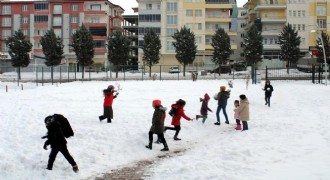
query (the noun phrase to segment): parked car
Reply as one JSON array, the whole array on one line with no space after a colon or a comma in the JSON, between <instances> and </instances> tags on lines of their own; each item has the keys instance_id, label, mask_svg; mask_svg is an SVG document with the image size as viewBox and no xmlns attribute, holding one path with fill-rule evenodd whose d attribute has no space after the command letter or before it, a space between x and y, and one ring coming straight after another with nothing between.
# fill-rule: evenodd
<instances>
[{"instance_id":1,"label":"parked car","mask_svg":"<svg viewBox=\"0 0 330 180\"><path fill-rule=\"evenodd\" d=\"M170 73L180 73L179 67L173 66L174 67L170 67L169 72Z\"/></svg>"},{"instance_id":2,"label":"parked car","mask_svg":"<svg viewBox=\"0 0 330 180\"><path fill-rule=\"evenodd\" d=\"M224 74L230 74L231 72L231 67L226 65L225 66L221 66L210 71L210 73L216 73L221 74L219 73Z\"/></svg>"},{"instance_id":3,"label":"parked car","mask_svg":"<svg viewBox=\"0 0 330 180\"><path fill-rule=\"evenodd\" d=\"M235 63L233 64L232 65L232 69L234 69L236 71L245 71L246 69L246 65L241 63Z\"/></svg>"}]
</instances>

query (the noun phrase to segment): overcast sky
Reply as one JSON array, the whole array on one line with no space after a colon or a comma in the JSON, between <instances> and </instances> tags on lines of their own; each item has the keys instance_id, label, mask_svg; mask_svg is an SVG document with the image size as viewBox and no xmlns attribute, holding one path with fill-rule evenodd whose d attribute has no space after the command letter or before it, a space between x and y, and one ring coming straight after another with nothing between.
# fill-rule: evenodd
<instances>
[{"instance_id":1,"label":"overcast sky","mask_svg":"<svg viewBox=\"0 0 330 180\"><path fill-rule=\"evenodd\" d=\"M115 4L120 5L124 10L125 8L125 13L124 13L125 15L130 14L134 14L132 8L133 7L137 7L138 5L137 1L135 0L111 0L109 1ZM237 0L237 3L238 7L242 7L247 1L248 0Z\"/></svg>"}]
</instances>

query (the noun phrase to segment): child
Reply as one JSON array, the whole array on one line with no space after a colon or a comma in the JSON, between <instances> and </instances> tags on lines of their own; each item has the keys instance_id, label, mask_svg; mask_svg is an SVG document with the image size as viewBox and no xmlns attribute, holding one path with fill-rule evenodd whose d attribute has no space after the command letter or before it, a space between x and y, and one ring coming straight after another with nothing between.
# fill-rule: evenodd
<instances>
[{"instance_id":1,"label":"child","mask_svg":"<svg viewBox=\"0 0 330 180\"><path fill-rule=\"evenodd\" d=\"M152 120L152 125L149 132L149 145L146 146L146 148L152 149L153 135L153 134L157 134L159 140L163 143L164 147L161 151L169 151L166 141L164 137L164 121L166 116L165 111L166 113L166 108L161 105L161 101L159 100L154 100L152 103L153 108L155 109Z\"/></svg>"},{"instance_id":2,"label":"child","mask_svg":"<svg viewBox=\"0 0 330 180\"><path fill-rule=\"evenodd\" d=\"M58 152L61 152L67 160L72 166L72 168L74 172L78 172L79 171L78 167L76 163L70 154L67 148L66 142L67 144L67 142L65 138L59 122L55 118L58 116L47 116L45 119L45 123L46 127L48 130L47 135L44 137L47 138L47 139L44 144L43 148L46 150L48 145L51 145L51 151L49 157L48 164L46 169L51 170L52 170L53 164L55 160L56 156Z\"/></svg>"},{"instance_id":3,"label":"child","mask_svg":"<svg viewBox=\"0 0 330 180\"><path fill-rule=\"evenodd\" d=\"M247 122L249 119L249 102L245 95L243 94L239 96L240 98L240 105L235 109L236 110L234 111L239 113L239 118L242 122L243 126L243 130L242 131L248 130L248 126Z\"/></svg>"},{"instance_id":4,"label":"child","mask_svg":"<svg viewBox=\"0 0 330 180\"><path fill-rule=\"evenodd\" d=\"M273 90L274 90L272 85L271 85L269 80L266 81L263 91L264 89L265 93L265 103L266 101L265 105L269 104L268 105L269 108L270 106L270 99L272 95Z\"/></svg>"},{"instance_id":5,"label":"child","mask_svg":"<svg viewBox=\"0 0 330 180\"><path fill-rule=\"evenodd\" d=\"M182 139L178 138L178 135L181 129L180 122L181 117L189 121L192 121L193 119L185 115L183 108L185 106L186 102L184 100L180 99L176 102L176 103L171 105L172 108L176 109L176 111L172 118L172 122L170 123L175 127L165 127L165 131L169 129L171 130L175 130L176 132L174 136L174 140L180 140Z\"/></svg>"},{"instance_id":6,"label":"child","mask_svg":"<svg viewBox=\"0 0 330 180\"><path fill-rule=\"evenodd\" d=\"M234 109L235 113L234 111L234 119L235 117L236 121L237 126L234 128L237 130L241 130L241 124L239 118L239 112L237 111L238 112L235 111L239 106L239 100L235 100L234 103L235 109Z\"/></svg>"},{"instance_id":7,"label":"child","mask_svg":"<svg viewBox=\"0 0 330 180\"><path fill-rule=\"evenodd\" d=\"M228 116L227 115L226 111L227 101L230 96L230 90L226 91L226 87L224 86L220 86L220 92L215 95L214 98L218 101L218 105L216 113L217 122L213 124L218 125L220 125L220 113L221 109L223 110L223 114L224 114L226 120L225 123L228 124L229 124Z\"/></svg>"},{"instance_id":8,"label":"child","mask_svg":"<svg viewBox=\"0 0 330 180\"><path fill-rule=\"evenodd\" d=\"M107 122L109 123L113 122L111 121L113 118L113 108L112 110L113 99L115 99L118 95L119 94L118 91L115 95L112 93L116 92L113 85L109 85L108 88L103 90L104 98L104 102L103 107L104 105L104 110L103 115L99 116L99 118L100 122L106 118L107 118Z\"/></svg>"},{"instance_id":9,"label":"child","mask_svg":"<svg viewBox=\"0 0 330 180\"><path fill-rule=\"evenodd\" d=\"M196 115L196 120L198 120L198 118L203 118L203 121L202 121L204 125L206 118L207 120L208 111L212 112L212 110L208 107L208 103L210 99L209 95L206 93L205 92L204 99L202 98L200 98L200 100L202 103L202 105L200 111L201 115Z\"/></svg>"}]
</instances>

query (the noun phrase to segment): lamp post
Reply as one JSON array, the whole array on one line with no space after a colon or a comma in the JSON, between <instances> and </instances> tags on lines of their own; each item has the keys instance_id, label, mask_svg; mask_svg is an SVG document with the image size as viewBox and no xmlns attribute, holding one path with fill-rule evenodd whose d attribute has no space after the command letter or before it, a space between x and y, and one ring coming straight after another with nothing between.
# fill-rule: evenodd
<instances>
[{"instance_id":1,"label":"lamp post","mask_svg":"<svg viewBox=\"0 0 330 180\"><path fill-rule=\"evenodd\" d=\"M321 40L323 53L324 59L325 74L325 84L327 87L327 77L328 79L327 75L328 77L327 68L326 54L325 51L323 38L321 33L320 38ZM317 30L316 30L311 30L312 33L317 32L318 36L319 34Z\"/></svg>"}]
</instances>

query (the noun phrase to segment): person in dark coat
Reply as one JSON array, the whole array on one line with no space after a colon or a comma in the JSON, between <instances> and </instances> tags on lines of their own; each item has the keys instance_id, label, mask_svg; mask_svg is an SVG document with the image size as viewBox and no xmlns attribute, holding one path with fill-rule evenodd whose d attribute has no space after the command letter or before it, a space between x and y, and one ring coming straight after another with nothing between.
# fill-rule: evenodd
<instances>
[{"instance_id":1,"label":"person in dark coat","mask_svg":"<svg viewBox=\"0 0 330 180\"><path fill-rule=\"evenodd\" d=\"M114 92L116 92L113 85L109 85L108 88L103 90L104 97L104 101L103 105L104 109L103 115L99 116L99 120L101 121L107 118L107 123L111 123L113 118L113 107L112 109L113 100L117 97L119 93L117 92L114 96Z\"/></svg>"},{"instance_id":2,"label":"person in dark coat","mask_svg":"<svg viewBox=\"0 0 330 180\"><path fill-rule=\"evenodd\" d=\"M70 154L67 148L67 142L64 135L60 124L54 117L55 116L47 116L45 119L45 123L46 127L48 130L47 135L43 138L47 138L43 147L46 151L49 144L51 147L51 151L49 157L48 164L46 169L51 170L52 170L54 162L59 151L60 152L61 152L66 159L72 166L72 168L74 172L78 172L79 170L77 164L73 158Z\"/></svg>"},{"instance_id":3,"label":"person in dark coat","mask_svg":"<svg viewBox=\"0 0 330 180\"><path fill-rule=\"evenodd\" d=\"M161 151L167 151L169 150L168 146L164 137L164 121L166 117L166 108L161 105L161 101L159 100L154 100L152 103L153 108L155 109L153 115L152 121L152 125L148 134L149 134L149 144L145 147L151 150L152 149L153 135L153 134L157 134L158 138L161 143L163 143L164 147Z\"/></svg>"},{"instance_id":4,"label":"person in dark coat","mask_svg":"<svg viewBox=\"0 0 330 180\"><path fill-rule=\"evenodd\" d=\"M208 103L210 99L210 97L206 92L204 95L204 99L202 98L200 98L200 100L202 103L202 105L200 111L201 115L196 115L196 120L198 120L198 118L203 118L203 121L201 122L205 123L206 118L207 120L208 111L212 112L212 110L208 107Z\"/></svg>"},{"instance_id":5,"label":"person in dark coat","mask_svg":"<svg viewBox=\"0 0 330 180\"><path fill-rule=\"evenodd\" d=\"M228 116L227 115L226 111L227 101L230 96L230 92L228 91L226 91L226 87L224 86L220 86L220 92L214 96L215 100L219 101L218 102L218 105L216 113L217 121L217 122L213 124L218 125L220 125L220 113L221 109L223 110L223 114L224 114L226 120L225 123L228 124L229 124Z\"/></svg>"},{"instance_id":6,"label":"person in dark coat","mask_svg":"<svg viewBox=\"0 0 330 180\"><path fill-rule=\"evenodd\" d=\"M168 130L172 130L176 131L173 139L177 141L182 139L178 138L178 135L181 129L181 123L180 121L182 116L185 120L192 121L193 119L189 117L184 113L184 109L183 109L186 103L184 100L180 99L176 102L177 103L171 105L172 108L176 109L176 111L172 118L172 122L170 123L175 127L171 127L165 126L165 131Z\"/></svg>"},{"instance_id":7,"label":"person in dark coat","mask_svg":"<svg viewBox=\"0 0 330 180\"><path fill-rule=\"evenodd\" d=\"M264 89L265 93L265 101L266 101L265 105L269 105L267 106L270 107L270 99L272 95L273 90L273 86L271 85L269 80L266 81L263 91Z\"/></svg>"}]
</instances>

